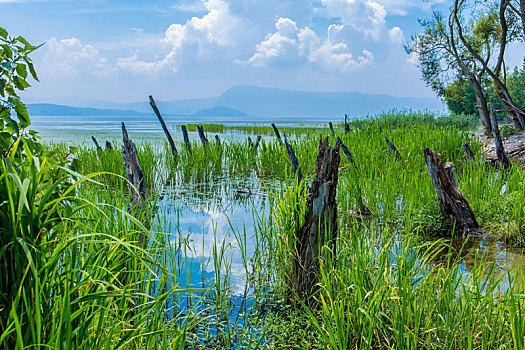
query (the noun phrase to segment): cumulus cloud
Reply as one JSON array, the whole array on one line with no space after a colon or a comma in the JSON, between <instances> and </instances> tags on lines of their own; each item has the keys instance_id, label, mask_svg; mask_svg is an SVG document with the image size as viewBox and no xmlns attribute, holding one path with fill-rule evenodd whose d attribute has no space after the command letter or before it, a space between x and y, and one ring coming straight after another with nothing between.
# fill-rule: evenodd
<instances>
[{"instance_id":1,"label":"cumulus cloud","mask_svg":"<svg viewBox=\"0 0 525 350\"><path fill-rule=\"evenodd\" d=\"M322 3L328 16L339 18L341 23L351 27L355 30L363 33L366 39L371 39L375 41L380 41L387 37L395 42L404 35L400 27L396 27L389 30L386 23L387 11L384 5L380 1L366 0L321 0Z\"/></svg>"},{"instance_id":2,"label":"cumulus cloud","mask_svg":"<svg viewBox=\"0 0 525 350\"><path fill-rule=\"evenodd\" d=\"M192 57L209 58L217 48L226 48L235 46L237 37L245 30L245 25L243 20L239 17L232 14L228 3L223 0L209 0L204 3L207 13L201 17L193 17L182 24L178 23L170 25L166 30L164 41L170 45L170 51L164 58L154 62L149 62L141 61L136 55L126 58L119 59L117 63L119 67L125 70L136 72L142 71L146 73L169 69L176 72L181 62L188 57Z\"/></svg>"},{"instance_id":3,"label":"cumulus cloud","mask_svg":"<svg viewBox=\"0 0 525 350\"><path fill-rule=\"evenodd\" d=\"M83 45L78 38L73 38L58 40L53 37L46 44L48 50L44 58L42 67L45 72L62 76L75 76L81 72L100 77L106 77L111 75L116 70L108 62L106 58L102 57L98 50L90 45Z\"/></svg>"},{"instance_id":4,"label":"cumulus cloud","mask_svg":"<svg viewBox=\"0 0 525 350\"><path fill-rule=\"evenodd\" d=\"M373 54L367 50L363 50L361 54L356 58L351 54L349 46L345 42L336 40L334 36L344 29L344 25L330 25L327 30L327 38L323 41L310 27L298 28L296 23L292 19L280 17L275 24L276 31L266 36L265 40L256 45L255 52L252 56L245 61L236 61L240 63L247 63L256 66L261 66L275 62L291 61L296 62L302 59L310 63L314 63L331 70L348 71L373 63Z\"/></svg>"}]
</instances>

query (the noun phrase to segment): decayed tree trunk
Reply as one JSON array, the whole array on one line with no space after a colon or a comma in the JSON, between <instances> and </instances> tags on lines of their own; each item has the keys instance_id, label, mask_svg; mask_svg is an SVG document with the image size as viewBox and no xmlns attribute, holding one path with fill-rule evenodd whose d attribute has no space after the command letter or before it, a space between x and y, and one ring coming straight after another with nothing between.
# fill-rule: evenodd
<instances>
[{"instance_id":1,"label":"decayed tree trunk","mask_svg":"<svg viewBox=\"0 0 525 350\"><path fill-rule=\"evenodd\" d=\"M477 230L479 226L474 214L468 202L460 191L456 182L454 167L452 163L446 163L444 167L441 155L429 148L424 149L425 159L433 186L439 201L443 215L448 219L455 220L463 230L464 234Z\"/></svg>"},{"instance_id":2,"label":"decayed tree trunk","mask_svg":"<svg viewBox=\"0 0 525 350\"><path fill-rule=\"evenodd\" d=\"M258 135L254 146L254 151L256 151L259 146L260 143L262 138L260 137L262 136Z\"/></svg>"},{"instance_id":3,"label":"decayed tree trunk","mask_svg":"<svg viewBox=\"0 0 525 350\"><path fill-rule=\"evenodd\" d=\"M129 186L130 194L130 200L131 204L130 213L134 214L142 208L147 198L146 187L142 170L138 160L138 158L134 143L129 138L124 122L122 122L123 145L122 150L123 160L126 170L127 177L129 181L133 186ZM144 234L141 232L139 239L139 245L142 246Z\"/></svg>"},{"instance_id":4,"label":"decayed tree trunk","mask_svg":"<svg viewBox=\"0 0 525 350\"><path fill-rule=\"evenodd\" d=\"M492 129L494 138L496 154L502 166L506 169L510 168L511 164L509 159L505 151L502 139L499 130L498 122L497 122L495 110L493 103L490 103L490 113L492 125Z\"/></svg>"},{"instance_id":5,"label":"decayed tree trunk","mask_svg":"<svg viewBox=\"0 0 525 350\"><path fill-rule=\"evenodd\" d=\"M331 132L332 135L335 136L335 132L334 131L332 122L329 122L329 128Z\"/></svg>"},{"instance_id":6,"label":"decayed tree trunk","mask_svg":"<svg viewBox=\"0 0 525 350\"><path fill-rule=\"evenodd\" d=\"M189 139L187 127L185 125L181 125L181 128L183 135L184 142L187 150L190 155L192 154L192 150L190 141Z\"/></svg>"},{"instance_id":7,"label":"decayed tree trunk","mask_svg":"<svg viewBox=\"0 0 525 350\"><path fill-rule=\"evenodd\" d=\"M293 176L295 177L297 173L298 183L299 185L303 179L303 175L294 151L291 145L289 144L285 133L284 135L284 140L288 155L292 165Z\"/></svg>"},{"instance_id":8,"label":"decayed tree trunk","mask_svg":"<svg viewBox=\"0 0 525 350\"><path fill-rule=\"evenodd\" d=\"M92 140L96 147L97 151L98 152L102 152L102 149L97 140L94 136L92 136Z\"/></svg>"},{"instance_id":9,"label":"decayed tree trunk","mask_svg":"<svg viewBox=\"0 0 525 350\"><path fill-rule=\"evenodd\" d=\"M348 122L347 121L348 117L346 113L345 115L344 126L345 133L349 133L350 131L350 127Z\"/></svg>"},{"instance_id":10,"label":"decayed tree trunk","mask_svg":"<svg viewBox=\"0 0 525 350\"><path fill-rule=\"evenodd\" d=\"M471 149L470 148L468 143L464 143L463 146L464 150L467 155L467 158L472 161L475 161L475 157Z\"/></svg>"},{"instance_id":11,"label":"decayed tree trunk","mask_svg":"<svg viewBox=\"0 0 525 350\"><path fill-rule=\"evenodd\" d=\"M399 151L397 149L394 144L391 143L389 139L385 137L385 139L389 147L393 153L395 153L397 161L398 160L401 158L400 155Z\"/></svg>"},{"instance_id":12,"label":"decayed tree trunk","mask_svg":"<svg viewBox=\"0 0 525 350\"><path fill-rule=\"evenodd\" d=\"M277 139L282 140L279 132L275 124L276 123L272 123L271 125L277 138Z\"/></svg>"},{"instance_id":13,"label":"decayed tree trunk","mask_svg":"<svg viewBox=\"0 0 525 350\"><path fill-rule=\"evenodd\" d=\"M198 125L197 126L198 134L200 138L203 145L203 146L207 146L209 143L209 142L205 134L202 126Z\"/></svg>"},{"instance_id":14,"label":"decayed tree trunk","mask_svg":"<svg viewBox=\"0 0 525 350\"><path fill-rule=\"evenodd\" d=\"M107 150L113 150L112 144L108 141L106 141L105 146Z\"/></svg>"},{"instance_id":15,"label":"decayed tree trunk","mask_svg":"<svg viewBox=\"0 0 525 350\"><path fill-rule=\"evenodd\" d=\"M221 145L220 139L218 135L215 135L215 138L217 146L220 147Z\"/></svg>"},{"instance_id":16,"label":"decayed tree trunk","mask_svg":"<svg viewBox=\"0 0 525 350\"><path fill-rule=\"evenodd\" d=\"M353 156L351 152L348 148L342 141L338 136L336 142L336 147L341 149L351 163L355 163L354 162Z\"/></svg>"},{"instance_id":17,"label":"decayed tree trunk","mask_svg":"<svg viewBox=\"0 0 525 350\"><path fill-rule=\"evenodd\" d=\"M338 179L338 172L340 160L338 146L331 148L327 138L320 142L316 165L316 174L310 188L307 206L307 212L304 224L299 231L296 242L296 282L295 289L299 295L308 299L315 292L320 268L320 259L324 258L320 253L321 248L326 245L335 258L335 243L337 236L337 208L336 195Z\"/></svg>"},{"instance_id":18,"label":"decayed tree trunk","mask_svg":"<svg viewBox=\"0 0 525 350\"><path fill-rule=\"evenodd\" d=\"M254 144L250 136L249 135L247 139L249 147L252 149L253 149L254 145Z\"/></svg>"},{"instance_id":19,"label":"decayed tree trunk","mask_svg":"<svg viewBox=\"0 0 525 350\"><path fill-rule=\"evenodd\" d=\"M175 145L171 135L168 130L168 129L154 100L152 96L149 96L150 104L160 123L165 134L167 138L173 155L175 156L179 155Z\"/></svg>"}]
</instances>

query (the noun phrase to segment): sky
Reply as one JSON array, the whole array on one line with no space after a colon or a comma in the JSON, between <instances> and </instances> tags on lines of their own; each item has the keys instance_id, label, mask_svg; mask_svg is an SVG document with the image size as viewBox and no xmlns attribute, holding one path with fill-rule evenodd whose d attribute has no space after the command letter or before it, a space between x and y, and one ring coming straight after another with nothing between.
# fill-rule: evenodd
<instances>
[{"instance_id":1,"label":"sky","mask_svg":"<svg viewBox=\"0 0 525 350\"><path fill-rule=\"evenodd\" d=\"M23 95L33 101L51 101L79 98L125 102L145 100L151 94L161 101L216 96L235 85L252 85L304 91L351 91L413 97L432 97L433 93L421 80L415 57L406 54L403 45L420 30L418 19L430 17L432 9L442 9L450 6L441 0L186 0L179 1L139 0L116 1L99 0L0 0L0 25L12 35L21 35L34 44L45 44L32 55L40 79ZM521 64L524 54L519 50L511 51L507 64Z\"/></svg>"}]
</instances>

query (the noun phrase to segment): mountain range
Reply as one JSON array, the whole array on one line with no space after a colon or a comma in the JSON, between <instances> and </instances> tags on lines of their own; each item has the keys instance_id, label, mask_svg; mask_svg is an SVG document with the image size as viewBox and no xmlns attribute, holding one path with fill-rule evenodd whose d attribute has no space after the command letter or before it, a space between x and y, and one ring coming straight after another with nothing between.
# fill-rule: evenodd
<instances>
[{"instance_id":1,"label":"mountain range","mask_svg":"<svg viewBox=\"0 0 525 350\"><path fill-rule=\"evenodd\" d=\"M302 117L315 118L340 117L346 113L353 117L362 117L396 109L426 110L440 112L444 111L444 105L436 98L412 97L400 97L378 94L368 94L353 92L323 92L291 91L273 88L268 88L252 86L236 86L216 97L166 101L157 101L157 105L163 115L214 117L289 117L293 118ZM28 103L28 109L32 115L48 115L97 116L111 115L115 116L126 115L153 115L145 95L144 102L126 103L119 103L107 101L72 100L63 104L41 103Z\"/></svg>"}]
</instances>

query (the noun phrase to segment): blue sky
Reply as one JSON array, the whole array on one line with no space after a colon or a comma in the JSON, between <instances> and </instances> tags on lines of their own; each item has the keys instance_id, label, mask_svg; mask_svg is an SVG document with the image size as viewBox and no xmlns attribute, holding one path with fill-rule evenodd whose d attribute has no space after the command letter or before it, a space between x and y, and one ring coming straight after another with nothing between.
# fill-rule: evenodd
<instances>
[{"instance_id":1,"label":"blue sky","mask_svg":"<svg viewBox=\"0 0 525 350\"><path fill-rule=\"evenodd\" d=\"M0 25L14 35L22 35L34 44L45 43L33 56L41 82L35 84L24 95L31 100L53 101L76 97L127 102L143 100L150 94L164 100L214 96L235 85L254 85L296 90L319 91L353 91L401 96L434 96L421 80L414 58L405 53L402 45L419 30L417 19L429 17L432 9L449 6L438 0L197 0L170 1L44 0L0 0ZM516 49L507 63L511 65L520 63L524 55Z\"/></svg>"}]
</instances>

